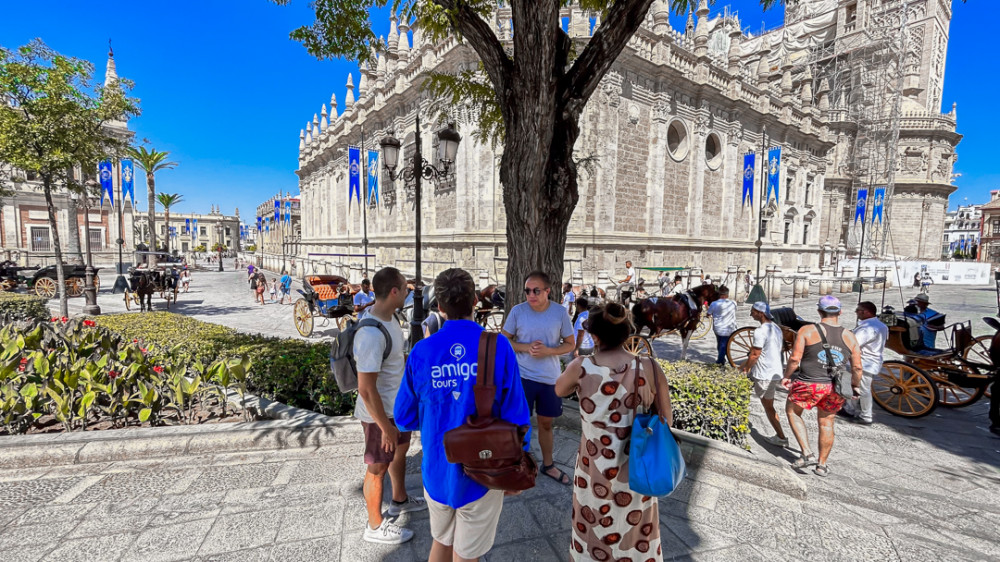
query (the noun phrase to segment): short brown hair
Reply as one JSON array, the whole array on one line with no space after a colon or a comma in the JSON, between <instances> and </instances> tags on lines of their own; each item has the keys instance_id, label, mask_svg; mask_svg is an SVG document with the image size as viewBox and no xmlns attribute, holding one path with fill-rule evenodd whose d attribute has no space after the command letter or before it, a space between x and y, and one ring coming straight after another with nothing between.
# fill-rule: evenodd
<instances>
[{"instance_id":1,"label":"short brown hair","mask_svg":"<svg viewBox=\"0 0 1000 562\"><path fill-rule=\"evenodd\" d=\"M630 312L622 304L611 302L592 309L586 323L585 329L599 340L601 350L610 350L621 346L633 332L633 325Z\"/></svg>"},{"instance_id":2,"label":"short brown hair","mask_svg":"<svg viewBox=\"0 0 1000 562\"><path fill-rule=\"evenodd\" d=\"M451 268L439 273L434 282L434 294L439 310L452 319L460 319L469 317L474 310L477 299L475 282L468 272L459 268Z\"/></svg>"},{"instance_id":3,"label":"short brown hair","mask_svg":"<svg viewBox=\"0 0 1000 562\"><path fill-rule=\"evenodd\" d=\"M386 267L376 272L372 279L372 288L376 298L380 300L387 298L393 288L398 288L406 284L406 280L399 270L393 267Z\"/></svg>"},{"instance_id":4,"label":"short brown hair","mask_svg":"<svg viewBox=\"0 0 1000 562\"><path fill-rule=\"evenodd\" d=\"M858 304L858 308L863 309L873 316L877 316L877 308L875 304L869 301L863 301Z\"/></svg>"},{"instance_id":5,"label":"short brown hair","mask_svg":"<svg viewBox=\"0 0 1000 562\"><path fill-rule=\"evenodd\" d=\"M548 274L540 270L536 270L531 272L525 277L524 281L526 282L531 279L536 279L543 283L546 288L551 288L552 283L550 278Z\"/></svg>"}]
</instances>

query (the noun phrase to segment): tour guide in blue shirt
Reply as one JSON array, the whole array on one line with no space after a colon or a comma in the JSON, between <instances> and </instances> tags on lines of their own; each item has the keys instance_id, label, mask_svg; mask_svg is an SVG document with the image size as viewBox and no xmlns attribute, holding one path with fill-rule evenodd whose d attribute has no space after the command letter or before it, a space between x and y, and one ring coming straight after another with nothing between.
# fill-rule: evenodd
<instances>
[{"instance_id":1,"label":"tour guide in blue shirt","mask_svg":"<svg viewBox=\"0 0 1000 562\"><path fill-rule=\"evenodd\" d=\"M448 318L439 331L416 344L409 356L394 407L394 420L401 431L419 430L423 449L422 473L433 541L429 560L451 560L454 555L472 561L487 553L493 545L504 496L503 491L487 489L464 475L461 465L447 462L443 442L445 432L464 424L467 417L476 413L473 388L476 382L479 341L483 328L471 319L477 298L475 284L470 274L462 269L453 268L442 272L434 282L435 295L440 309ZM508 340L498 335L494 376L497 392L493 407L493 415L518 425L529 425L530 417L520 378L517 358ZM525 437L525 450L529 450L530 431Z\"/></svg>"}]
</instances>

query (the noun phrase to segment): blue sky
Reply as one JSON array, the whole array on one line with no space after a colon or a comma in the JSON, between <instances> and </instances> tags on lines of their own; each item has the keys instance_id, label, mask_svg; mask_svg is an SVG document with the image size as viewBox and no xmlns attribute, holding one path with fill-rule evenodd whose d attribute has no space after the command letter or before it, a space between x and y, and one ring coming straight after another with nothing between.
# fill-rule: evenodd
<instances>
[{"instance_id":1,"label":"blue sky","mask_svg":"<svg viewBox=\"0 0 1000 562\"><path fill-rule=\"evenodd\" d=\"M186 200L177 207L180 212L207 212L213 203L229 214L238 206L243 217L252 216L256 205L279 191L298 192L296 175L299 131L335 92L342 108L348 71L358 84L357 65L344 61L317 61L287 35L292 30L313 20L306 0L294 0L285 8L264 0L182 0L166 3L125 1L33 0L24 2L4 2L0 24L0 46L17 47L38 36L59 52L92 61L103 78L108 38L113 38L118 73L137 82L134 94L142 100L143 115L130 124L139 139L149 139L151 148L169 151L180 166L157 175L157 190L181 193ZM1000 173L990 152L999 119L991 102L1000 82L1000 61L987 49L1000 6L995 0L969 0L968 4L955 1L943 99L945 109L957 102L959 132L966 136L959 146L957 192L951 196L952 207L963 202L986 202L991 189L1000 188ZM740 13L745 30L754 31L781 25L782 9L762 13L756 0L719 0L712 9L712 17L729 5ZM388 33L388 13L374 14L377 32ZM684 15L672 19L675 28L684 28Z\"/></svg>"}]
</instances>

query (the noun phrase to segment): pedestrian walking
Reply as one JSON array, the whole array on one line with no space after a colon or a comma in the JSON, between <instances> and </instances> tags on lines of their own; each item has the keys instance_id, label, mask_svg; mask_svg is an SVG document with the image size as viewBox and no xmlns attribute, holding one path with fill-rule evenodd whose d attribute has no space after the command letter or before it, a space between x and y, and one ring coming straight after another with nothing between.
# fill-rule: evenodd
<instances>
[{"instance_id":1,"label":"pedestrian walking","mask_svg":"<svg viewBox=\"0 0 1000 562\"><path fill-rule=\"evenodd\" d=\"M662 560L657 499L633 492L628 485L628 465L632 426L637 408L649 409L654 404L663 423L672 425L672 414L667 380L657 362L647 358L637 358L622 347L633 330L629 312L619 303L609 303L593 310L585 325L599 351L595 356L580 357L571 362L556 382L556 392L563 397L576 392L580 402L581 436L575 467L570 555L572 560Z\"/></svg>"},{"instance_id":2,"label":"pedestrian walking","mask_svg":"<svg viewBox=\"0 0 1000 562\"><path fill-rule=\"evenodd\" d=\"M933 279L929 274L925 273L921 279L920 285L921 287L920 294L929 294L930 286L934 283Z\"/></svg>"},{"instance_id":3,"label":"pedestrian walking","mask_svg":"<svg viewBox=\"0 0 1000 562\"><path fill-rule=\"evenodd\" d=\"M767 443L782 447L788 447L788 440L781 426L779 417L774 406L774 398L782 377L782 354L783 338L781 330L773 321L768 304L760 300L751 306L750 317L761 325L754 330L748 359L740 368L741 372L748 374L752 381L754 395L760 400L767 418L775 433L774 435L763 438Z\"/></svg>"},{"instance_id":4,"label":"pedestrian walking","mask_svg":"<svg viewBox=\"0 0 1000 562\"><path fill-rule=\"evenodd\" d=\"M440 309L436 298L430 302L429 311L427 317L422 321L421 325L425 339L439 331L447 317Z\"/></svg>"},{"instance_id":5,"label":"pedestrian walking","mask_svg":"<svg viewBox=\"0 0 1000 562\"><path fill-rule=\"evenodd\" d=\"M264 295L267 288L266 278L262 272L258 270L254 275L254 285L251 286L255 291L255 304L258 300L262 306L265 305L265 299Z\"/></svg>"},{"instance_id":6,"label":"pedestrian walking","mask_svg":"<svg viewBox=\"0 0 1000 562\"><path fill-rule=\"evenodd\" d=\"M272 281L270 285L269 290L270 299L272 303L276 302L277 298L277 279L272 277Z\"/></svg>"},{"instance_id":7,"label":"pedestrian walking","mask_svg":"<svg viewBox=\"0 0 1000 562\"><path fill-rule=\"evenodd\" d=\"M189 290L191 280L191 276L190 272L186 265L181 275L181 282L184 294L185 292L186 294Z\"/></svg>"},{"instance_id":8,"label":"pedestrian walking","mask_svg":"<svg viewBox=\"0 0 1000 562\"><path fill-rule=\"evenodd\" d=\"M797 333L792 352L787 363L782 384L788 391L786 403L786 414L793 433L800 447L801 456L791 465L800 471L815 464L813 472L817 475L826 477L829 473L827 460L834 443L834 427L835 415L844 403L844 399L836 393L828 364L830 360L836 366L850 365L854 390L858 395L862 377L862 365L859 345L852 332L840 326L841 303L835 296L824 296L819 300L818 309L821 323L803 326ZM811 450L802 414L804 410L816 407L819 429L818 446L818 458ZM825 349L819 330L823 330L829 346L829 353Z\"/></svg>"},{"instance_id":9,"label":"pedestrian walking","mask_svg":"<svg viewBox=\"0 0 1000 562\"><path fill-rule=\"evenodd\" d=\"M292 282L292 278L287 272L283 272L281 279L280 288L281 295L279 300L279 304L282 304L286 296L289 298L289 303L291 303L291 294L290 296Z\"/></svg>"},{"instance_id":10,"label":"pedestrian walking","mask_svg":"<svg viewBox=\"0 0 1000 562\"><path fill-rule=\"evenodd\" d=\"M562 305L566 310L569 316L574 316L574 309L577 298L573 290L571 283L564 283L562 289Z\"/></svg>"},{"instance_id":11,"label":"pedestrian walking","mask_svg":"<svg viewBox=\"0 0 1000 562\"><path fill-rule=\"evenodd\" d=\"M577 300L577 312L573 322L575 334L576 345L575 356L586 356L593 355L595 350L593 339L584 327L584 323L589 319L589 301L587 297L581 295Z\"/></svg>"},{"instance_id":12,"label":"pedestrian walking","mask_svg":"<svg viewBox=\"0 0 1000 562\"><path fill-rule=\"evenodd\" d=\"M719 299L711 303L708 310L713 319L713 328L717 341L717 357L716 364L724 364L728 342L731 334L737 330L736 316L737 304L729 298L729 289L724 285L718 288Z\"/></svg>"},{"instance_id":13,"label":"pedestrian walking","mask_svg":"<svg viewBox=\"0 0 1000 562\"><path fill-rule=\"evenodd\" d=\"M394 408L395 421L401 431L419 430L423 453L422 476L433 541L429 557L430 561L477 560L492 548L503 503L504 491L489 490L466 476L461 465L447 462L443 443L445 433L464 424L477 411L473 389L476 383L475 373L485 371L483 366L477 366L479 342L483 328L472 319L477 300L475 282L468 272L458 268L445 270L434 280L434 296L439 308L449 319L438 331L415 345L409 357ZM499 418L520 426L530 425L530 417L520 380L517 357L507 338L497 337L494 382L497 393L493 401L493 413ZM530 431L524 441L525 450L530 446Z\"/></svg>"},{"instance_id":14,"label":"pedestrian walking","mask_svg":"<svg viewBox=\"0 0 1000 562\"><path fill-rule=\"evenodd\" d=\"M363 279L361 285L361 291L354 295L353 300L354 311L357 315L359 319L364 317L368 314L367 310L375 304L375 295L371 288L371 282L367 279Z\"/></svg>"},{"instance_id":15,"label":"pedestrian walking","mask_svg":"<svg viewBox=\"0 0 1000 562\"><path fill-rule=\"evenodd\" d=\"M920 287L921 276L919 272L916 272L914 278L912 285L915 288Z\"/></svg>"},{"instance_id":16,"label":"pedestrian walking","mask_svg":"<svg viewBox=\"0 0 1000 562\"><path fill-rule=\"evenodd\" d=\"M543 462L541 472L567 486L571 483L569 477L555 466L553 456L554 443L553 420L562 414L562 401L555 391L555 383L561 371L559 357L575 350L575 337L570 319L563 308L551 300L551 283L547 273L535 271L527 275L524 284L526 301L515 306L510 311L501 332L509 340L517 356L524 392L530 412L537 414L538 436Z\"/></svg>"},{"instance_id":17,"label":"pedestrian walking","mask_svg":"<svg viewBox=\"0 0 1000 562\"><path fill-rule=\"evenodd\" d=\"M413 538L413 532L398 525L383 517L382 508L384 477L388 473L392 489L392 500L387 513L393 517L406 512L426 510L427 506L423 497L408 495L405 486L406 455L410 444L410 431L399 431L393 418L394 406L404 373L404 342L401 327L394 317L395 310L403 306L407 292L405 277L395 268L387 267L377 272L373 278L375 300L370 311L370 317L378 320L389 335L388 342L381 329L374 326L366 326L356 330L353 351L358 373L358 395L354 415L362 424L365 441L364 461L368 467L364 477L363 492L369 520L363 535L364 541L397 545ZM391 346L388 356L383 359L386 344Z\"/></svg>"},{"instance_id":18,"label":"pedestrian walking","mask_svg":"<svg viewBox=\"0 0 1000 562\"><path fill-rule=\"evenodd\" d=\"M884 355L884 351L889 332L887 326L877 318L877 306L868 300L858 304L855 310L859 323L853 332L860 348L863 375L859 390L859 395L857 399L847 400L840 412L846 414L851 420L864 425L869 425L873 423L873 408L871 388L873 377L881 371Z\"/></svg>"}]
</instances>

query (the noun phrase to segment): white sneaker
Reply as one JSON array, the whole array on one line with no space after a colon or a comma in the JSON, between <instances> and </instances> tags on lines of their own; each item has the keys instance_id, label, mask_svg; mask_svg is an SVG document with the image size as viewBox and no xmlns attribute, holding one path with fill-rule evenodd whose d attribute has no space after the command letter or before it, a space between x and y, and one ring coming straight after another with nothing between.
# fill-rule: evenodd
<instances>
[{"instance_id":1,"label":"white sneaker","mask_svg":"<svg viewBox=\"0 0 1000 562\"><path fill-rule=\"evenodd\" d=\"M413 531L399 526L391 522L387 519L383 519L382 524L376 529L372 529L366 523L363 539L368 542L384 544L402 544L412 539L414 535Z\"/></svg>"},{"instance_id":2,"label":"white sneaker","mask_svg":"<svg viewBox=\"0 0 1000 562\"><path fill-rule=\"evenodd\" d=\"M422 496L414 496L410 495L404 502L398 503L392 500L388 508L388 512L389 516L394 517L404 513L424 511L428 509L426 501Z\"/></svg>"},{"instance_id":3,"label":"white sneaker","mask_svg":"<svg viewBox=\"0 0 1000 562\"><path fill-rule=\"evenodd\" d=\"M764 438L764 441L769 444L773 445L787 448L789 444L788 438L781 439L777 435L773 435L768 437Z\"/></svg>"}]
</instances>

